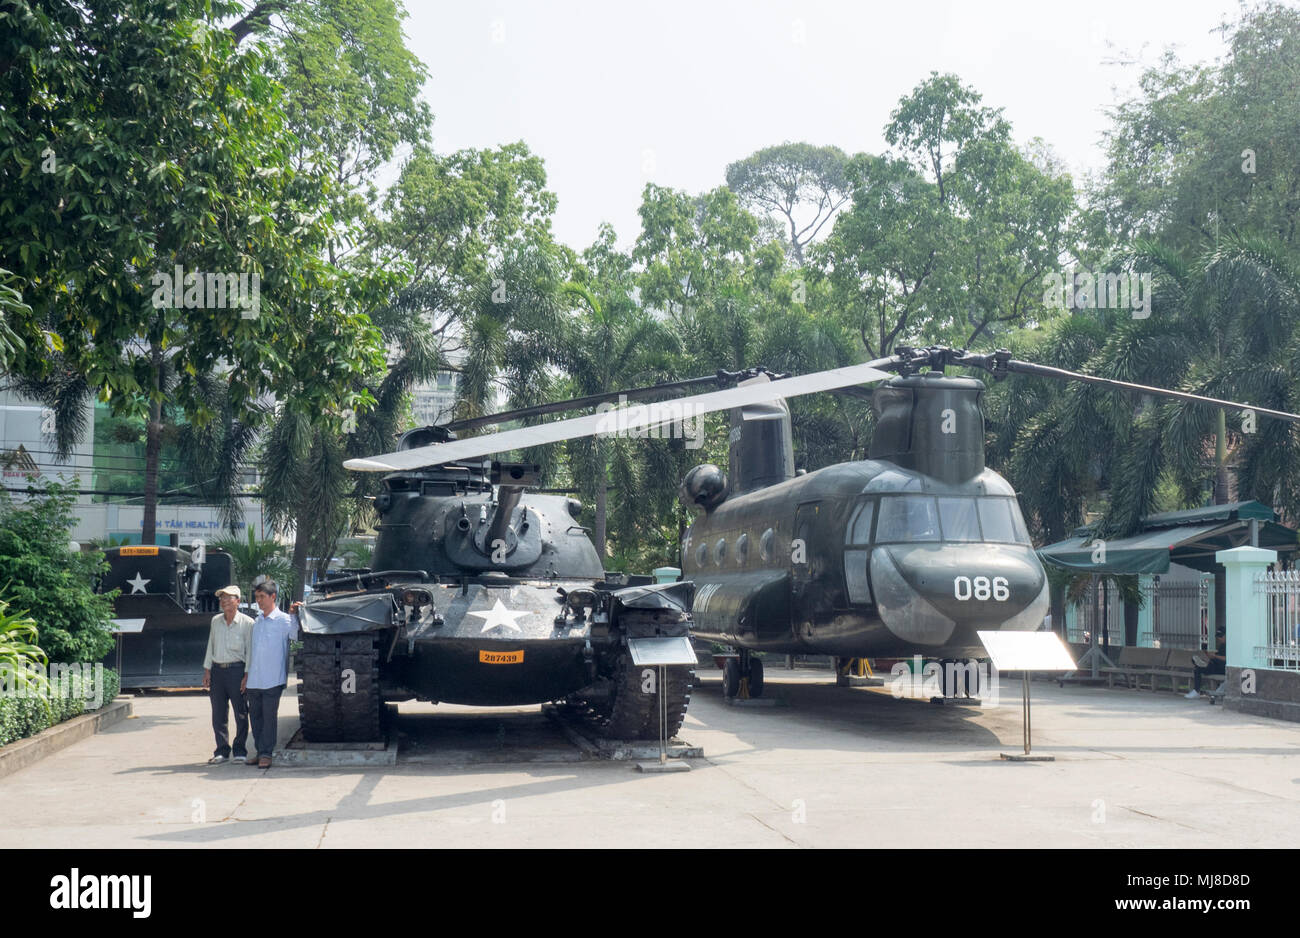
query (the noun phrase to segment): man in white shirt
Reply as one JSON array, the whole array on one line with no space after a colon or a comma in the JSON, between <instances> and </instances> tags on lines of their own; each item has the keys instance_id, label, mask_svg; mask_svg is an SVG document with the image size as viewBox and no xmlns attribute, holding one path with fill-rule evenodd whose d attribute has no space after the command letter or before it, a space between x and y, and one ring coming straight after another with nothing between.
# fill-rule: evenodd
<instances>
[{"instance_id":1,"label":"man in white shirt","mask_svg":"<svg viewBox=\"0 0 1300 938\"><path fill-rule=\"evenodd\" d=\"M257 752L246 759L247 764L270 768L278 730L278 709L281 695L287 683L287 665L290 641L297 637L299 626L296 614L291 616L276 607L278 585L268 578L254 587L254 599L260 611L251 629L251 654L246 685L254 740Z\"/></svg>"},{"instance_id":2,"label":"man in white shirt","mask_svg":"<svg viewBox=\"0 0 1300 938\"><path fill-rule=\"evenodd\" d=\"M251 648L252 618L238 611L241 588L237 585L230 585L215 592L222 611L212 618L204 665L203 688L209 691L216 748L209 764L221 764L230 759L245 759L249 724L247 703L245 695L246 666ZM227 714L230 706L235 710L235 731L233 745L227 734Z\"/></svg>"}]
</instances>

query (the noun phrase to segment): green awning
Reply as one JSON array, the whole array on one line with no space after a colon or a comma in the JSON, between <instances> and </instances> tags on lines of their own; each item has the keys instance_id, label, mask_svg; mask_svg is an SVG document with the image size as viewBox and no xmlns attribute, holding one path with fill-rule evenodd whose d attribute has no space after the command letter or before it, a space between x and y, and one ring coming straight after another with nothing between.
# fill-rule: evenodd
<instances>
[{"instance_id":1,"label":"green awning","mask_svg":"<svg viewBox=\"0 0 1300 938\"><path fill-rule=\"evenodd\" d=\"M1168 573L1173 551L1181 545L1196 547L1203 538L1225 528L1223 522L1190 526L1184 526L1140 533L1130 537L1105 541L1104 561L1091 533L1073 537L1041 548L1038 552L1042 560L1055 566L1086 573L1113 574ZM1229 522L1229 529L1238 526Z\"/></svg>"},{"instance_id":2,"label":"green awning","mask_svg":"<svg viewBox=\"0 0 1300 938\"><path fill-rule=\"evenodd\" d=\"M1277 522L1276 512L1271 507L1257 501L1247 501L1205 506L1199 508L1148 515L1141 520L1141 528L1146 529L1159 529L1177 525L1204 524L1213 521L1246 521L1255 520L1267 522Z\"/></svg>"}]
</instances>

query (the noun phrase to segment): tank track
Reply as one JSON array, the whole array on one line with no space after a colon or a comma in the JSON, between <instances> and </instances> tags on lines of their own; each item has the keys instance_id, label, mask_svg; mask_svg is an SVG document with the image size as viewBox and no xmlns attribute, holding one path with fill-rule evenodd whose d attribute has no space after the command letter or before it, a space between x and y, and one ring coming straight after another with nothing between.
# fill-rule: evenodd
<instances>
[{"instance_id":1,"label":"tank track","mask_svg":"<svg viewBox=\"0 0 1300 938\"><path fill-rule=\"evenodd\" d=\"M666 737L673 738L679 730L688 708L695 675L691 666L671 666L666 668L665 686L658 688L659 693L643 693L642 686L644 668L634 666L628 652L624 651L619 656L616 672L611 678L610 697L599 706L588 705L588 714L600 735L606 738L623 740L642 739L658 739L660 734L660 692L667 695ZM657 682L659 669L654 669Z\"/></svg>"},{"instance_id":2,"label":"tank track","mask_svg":"<svg viewBox=\"0 0 1300 938\"><path fill-rule=\"evenodd\" d=\"M343 635L304 635L297 673L299 678L298 705L304 739L309 742L368 742L382 739L378 636L375 632ZM346 683L355 683L351 693L344 692L346 670L352 671Z\"/></svg>"}]
</instances>

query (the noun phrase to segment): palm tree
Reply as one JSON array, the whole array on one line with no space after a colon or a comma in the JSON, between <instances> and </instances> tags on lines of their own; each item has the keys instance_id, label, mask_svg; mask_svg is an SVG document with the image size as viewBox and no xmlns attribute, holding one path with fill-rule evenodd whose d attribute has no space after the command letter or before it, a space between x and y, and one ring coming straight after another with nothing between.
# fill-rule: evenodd
<instances>
[{"instance_id":1,"label":"palm tree","mask_svg":"<svg viewBox=\"0 0 1300 938\"><path fill-rule=\"evenodd\" d=\"M1229 500L1229 454L1238 462L1238 498L1261 500L1294 517L1300 510L1300 434L1291 424L1227 412L1202 404L1132 400L1129 395L1071 384L1017 435L1012 454L1012 476L1022 494L1022 502L1044 522L1051 541L1061 539L1081 513L1082 497L1092 485L1108 490L1109 500L1096 533L1104 538L1129 536L1153 509L1162 490L1186 505L1198 503L1208 488L1216 504ZM1088 354L1090 339L1075 346L1076 371L1294 412L1300 402L1300 373L1293 367L1300 345L1300 275L1279 242L1233 234L1190 262L1160 245L1141 241L1121 260L1135 268L1153 271L1151 315L1145 319L1108 317L1105 343ZM1216 617L1222 622L1224 593L1221 570L1216 576ZM1089 326L1061 326L1087 337Z\"/></svg>"},{"instance_id":2,"label":"palm tree","mask_svg":"<svg viewBox=\"0 0 1300 938\"><path fill-rule=\"evenodd\" d=\"M286 407L277 411L263 440L261 460L263 507L267 521L280 533L295 533L290 596L300 600L307 580L307 558L316 557L316 573L324 573L341 537L371 520L368 497L376 494L381 481L366 473L351 475L343 468L344 460L391 450L399 431L405 428L408 394L414 385L430 380L448 367L438 342L423 315L425 298L417 285L399 292L389 304L370 315L390 352L386 370L367 379L365 389L375 403L361 414L303 414Z\"/></svg>"}]
</instances>

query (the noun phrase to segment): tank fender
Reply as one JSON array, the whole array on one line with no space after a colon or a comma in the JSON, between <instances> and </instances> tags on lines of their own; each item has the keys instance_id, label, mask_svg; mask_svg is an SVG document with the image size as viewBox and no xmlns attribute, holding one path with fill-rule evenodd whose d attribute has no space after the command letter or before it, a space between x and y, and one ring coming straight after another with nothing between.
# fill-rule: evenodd
<instances>
[{"instance_id":1,"label":"tank fender","mask_svg":"<svg viewBox=\"0 0 1300 938\"><path fill-rule=\"evenodd\" d=\"M299 620L304 632L311 634L338 634L361 633L389 628L398 622L398 608L396 598L391 592L358 595L340 596L307 603L299 608Z\"/></svg>"},{"instance_id":2,"label":"tank fender","mask_svg":"<svg viewBox=\"0 0 1300 938\"><path fill-rule=\"evenodd\" d=\"M695 590L694 584L688 581L631 587L614 590L611 595L611 604L614 620L621 628L627 638L688 636L691 623L690 610Z\"/></svg>"}]
</instances>

